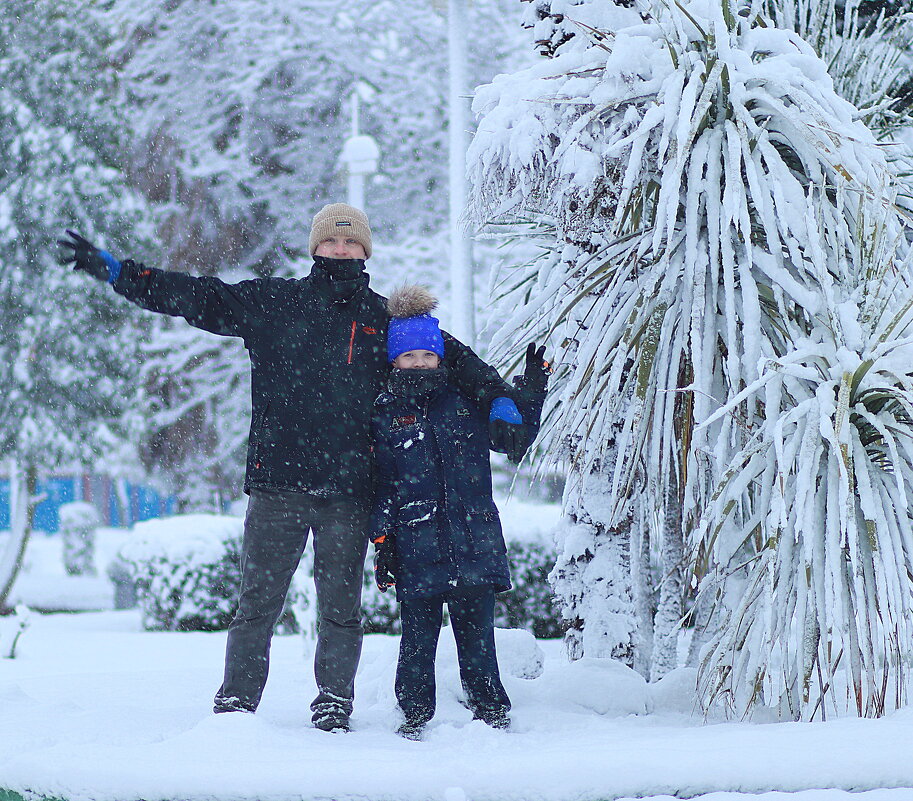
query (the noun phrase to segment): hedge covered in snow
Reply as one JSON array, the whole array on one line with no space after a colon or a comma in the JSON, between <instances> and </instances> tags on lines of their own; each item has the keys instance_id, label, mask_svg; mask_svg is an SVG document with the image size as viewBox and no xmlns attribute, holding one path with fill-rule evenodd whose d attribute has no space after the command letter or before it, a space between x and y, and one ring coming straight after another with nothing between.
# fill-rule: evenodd
<instances>
[{"instance_id":1,"label":"hedge covered in snow","mask_svg":"<svg viewBox=\"0 0 913 801\"><path fill-rule=\"evenodd\" d=\"M119 555L136 584L137 598L143 614L143 626L148 630L182 630L211 631L225 629L233 617L240 581L240 551L243 528L242 518L205 514L194 514L145 521L134 525L133 536L121 548Z\"/></svg>"},{"instance_id":2,"label":"hedge covered in snow","mask_svg":"<svg viewBox=\"0 0 913 801\"><path fill-rule=\"evenodd\" d=\"M232 619L240 584L239 562L243 527L242 517L196 514L146 521L135 525L131 539L120 549L119 558L135 581L145 629L212 631L225 629ZM496 626L527 629L538 637L557 637L562 633L560 616L546 578L555 561L550 532L558 518L557 506L510 501L502 503L502 516L515 589L498 597L496 608ZM374 585L371 554L365 564L362 612L367 633L400 633L398 607L392 592L381 594ZM309 546L290 593L289 614L283 616L282 625L288 630L312 627L315 615Z\"/></svg>"}]
</instances>

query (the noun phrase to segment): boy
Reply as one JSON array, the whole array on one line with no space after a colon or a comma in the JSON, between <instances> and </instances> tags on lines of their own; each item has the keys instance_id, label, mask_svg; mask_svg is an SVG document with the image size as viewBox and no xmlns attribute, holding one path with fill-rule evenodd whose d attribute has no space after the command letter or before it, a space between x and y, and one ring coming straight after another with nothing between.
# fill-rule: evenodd
<instances>
[{"instance_id":1,"label":"boy","mask_svg":"<svg viewBox=\"0 0 913 801\"><path fill-rule=\"evenodd\" d=\"M401 605L402 635L395 685L397 700L406 719L398 733L417 740L436 709L434 663L444 603L448 604L463 685L474 717L496 728L508 728L510 702L499 677L494 638L494 594L510 589L509 567L497 509L493 501L489 453L490 442L487 416L449 383L447 367L442 366L443 342L437 319L429 315L437 302L423 287L397 289L389 299L388 359L392 367L387 390L377 398L372 425L378 484L371 522L371 538L375 545L375 578L382 592L394 584ZM523 419L537 425L545 392L544 348L529 347L526 372L518 393Z\"/></svg>"}]
</instances>

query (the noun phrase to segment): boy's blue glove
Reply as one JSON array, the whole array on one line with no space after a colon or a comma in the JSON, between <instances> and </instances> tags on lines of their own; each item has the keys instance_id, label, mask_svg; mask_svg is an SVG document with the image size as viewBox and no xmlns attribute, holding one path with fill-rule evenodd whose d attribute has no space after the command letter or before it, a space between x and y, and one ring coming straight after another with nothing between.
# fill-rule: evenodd
<instances>
[{"instance_id":1,"label":"boy's blue glove","mask_svg":"<svg viewBox=\"0 0 913 801\"><path fill-rule=\"evenodd\" d=\"M113 283L121 273L121 263L106 251L99 249L76 232L67 229L68 240L58 239L57 243L60 247L60 257L61 264L73 263L73 270L85 272L97 279Z\"/></svg>"},{"instance_id":2,"label":"boy's blue glove","mask_svg":"<svg viewBox=\"0 0 913 801\"><path fill-rule=\"evenodd\" d=\"M523 419L513 400L506 397L498 397L492 401L490 409L489 430L492 449L507 454L509 460L519 464L530 445L528 428L523 423Z\"/></svg>"}]
</instances>

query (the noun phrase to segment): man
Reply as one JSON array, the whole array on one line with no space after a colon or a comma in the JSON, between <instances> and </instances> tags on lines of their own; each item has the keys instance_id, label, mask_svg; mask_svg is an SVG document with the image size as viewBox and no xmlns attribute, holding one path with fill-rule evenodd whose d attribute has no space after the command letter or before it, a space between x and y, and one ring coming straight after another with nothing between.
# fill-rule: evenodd
<instances>
[{"instance_id":1,"label":"man","mask_svg":"<svg viewBox=\"0 0 913 801\"><path fill-rule=\"evenodd\" d=\"M326 731L348 731L363 632L360 620L360 600L372 487L370 424L372 405L387 376L386 345L388 319L385 299L370 289L364 261L371 256L372 238L366 214L344 203L327 205L313 218L309 248L315 262L309 275L300 279L263 278L228 284L218 279L148 268L129 260L122 262L73 233L59 243L74 268L111 283L115 291L145 309L185 318L190 324L215 334L242 337L252 364L252 414L244 489L250 496L241 555L242 581L238 610L229 629L223 683L215 697L214 712L256 711L266 681L271 636L310 530L314 532L318 635L314 664L318 694L311 705L314 725ZM462 392L491 410L492 425L522 453L524 428L507 384L466 346L445 334L445 360Z\"/></svg>"}]
</instances>

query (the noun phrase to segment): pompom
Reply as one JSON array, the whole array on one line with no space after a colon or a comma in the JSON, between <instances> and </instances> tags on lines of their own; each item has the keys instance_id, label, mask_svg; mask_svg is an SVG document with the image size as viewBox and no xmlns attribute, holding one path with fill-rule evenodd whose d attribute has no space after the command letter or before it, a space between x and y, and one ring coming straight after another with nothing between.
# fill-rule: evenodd
<instances>
[{"instance_id":1,"label":"pompom","mask_svg":"<svg viewBox=\"0 0 913 801\"><path fill-rule=\"evenodd\" d=\"M388 298L387 306L390 316L399 318L410 317L429 313L437 307L438 301L425 286L417 285L404 285L395 289Z\"/></svg>"}]
</instances>

